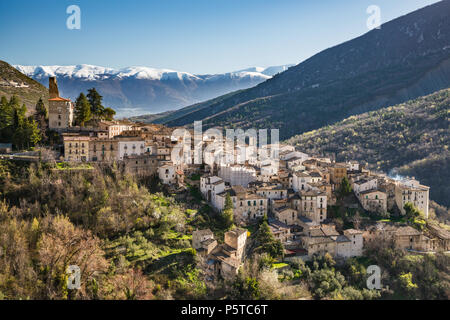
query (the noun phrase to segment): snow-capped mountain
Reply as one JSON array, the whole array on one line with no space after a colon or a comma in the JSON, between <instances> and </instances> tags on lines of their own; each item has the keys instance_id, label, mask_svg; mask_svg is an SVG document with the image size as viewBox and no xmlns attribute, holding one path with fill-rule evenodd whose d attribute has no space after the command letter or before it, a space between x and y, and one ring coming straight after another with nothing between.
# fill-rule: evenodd
<instances>
[{"instance_id":1,"label":"snow-capped mountain","mask_svg":"<svg viewBox=\"0 0 450 320\"><path fill-rule=\"evenodd\" d=\"M257 67L222 74L204 75L199 75L167 69L160 69L138 66L119 69L83 64L84 65L60 66L30 66L14 65L16 69L46 86L48 85L48 77L53 76L57 78L61 95L72 99L76 98L81 91L85 92L90 88L95 87L104 97L104 104L117 110L120 116L129 116L141 113L156 113L176 109L225 94L233 91L252 87L270 78L277 73L287 70L291 65L278 66L265 68Z\"/></svg>"}]
</instances>

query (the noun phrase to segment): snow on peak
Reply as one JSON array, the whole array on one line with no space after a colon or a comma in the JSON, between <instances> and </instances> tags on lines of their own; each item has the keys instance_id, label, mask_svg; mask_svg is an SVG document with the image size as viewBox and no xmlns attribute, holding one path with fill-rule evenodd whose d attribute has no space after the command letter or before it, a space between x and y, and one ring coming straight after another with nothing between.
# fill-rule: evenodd
<instances>
[{"instance_id":1,"label":"snow on peak","mask_svg":"<svg viewBox=\"0 0 450 320\"><path fill-rule=\"evenodd\" d=\"M255 67L223 74L207 75L194 75L189 73L176 71L169 69L159 69L141 66L135 66L117 69L85 64L80 65L60 66L56 65L52 66L30 66L14 65L15 68L26 75L36 79L42 79L50 77L58 77L77 78L83 80L100 80L110 78L118 78L123 79L128 78L165 81L170 80L201 80L206 78L211 79L215 79L223 77L237 78L245 78L267 80L277 73L287 70L290 65L270 67L266 68L259 67Z\"/></svg>"},{"instance_id":2,"label":"snow on peak","mask_svg":"<svg viewBox=\"0 0 450 320\"><path fill-rule=\"evenodd\" d=\"M254 67L238 71L236 72L246 72L257 73L271 77L278 73L280 73L285 71L290 67L294 65L292 64L287 64L289 65L273 66L265 68L261 67Z\"/></svg>"}]
</instances>

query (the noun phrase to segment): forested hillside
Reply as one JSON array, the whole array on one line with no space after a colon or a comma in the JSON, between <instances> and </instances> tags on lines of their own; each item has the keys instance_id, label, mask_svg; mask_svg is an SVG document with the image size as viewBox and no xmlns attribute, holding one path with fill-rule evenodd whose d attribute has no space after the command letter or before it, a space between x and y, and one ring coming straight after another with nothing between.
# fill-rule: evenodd
<instances>
[{"instance_id":1,"label":"forested hillside","mask_svg":"<svg viewBox=\"0 0 450 320\"><path fill-rule=\"evenodd\" d=\"M13 96L18 97L27 108L29 115L33 113L37 102L41 97L45 105L47 105L48 95L48 90L45 86L23 74L7 63L0 60L0 97L4 96L9 99Z\"/></svg>"},{"instance_id":2,"label":"forested hillside","mask_svg":"<svg viewBox=\"0 0 450 320\"><path fill-rule=\"evenodd\" d=\"M447 15L450 10L450 1L442 1L383 24L380 30L373 30L362 36L321 52L299 64L253 88L225 96L183 109L169 117L164 123L171 126L192 125L194 120L203 120L204 126L209 127L215 126L249 128L278 128L283 139L331 124L353 115L375 110L429 94L450 87L450 20Z\"/></svg>"},{"instance_id":3,"label":"forested hillside","mask_svg":"<svg viewBox=\"0 0 450 320\"><path fill-rule=\"evenodd\" d=\"M337 160L355 160L368 163L370 168L382 171L387 173L414 176L419 179L422 183L431 187L430 198L448 207L450 206L450 187L448 183L450 176L450 153L449 149L450 139L450 89L446 89L427 96L394 106L350 117L333 125L292 137L287 142L297 145L302 150L315 154L335 154Z\"/></svg>"},{"instance_id":4,"label":"forested hillside","mask_svg":"<svg viewBox=\"0 0 450 320\"><path fill-rule=\"evenodd\" d=\"M376 299L380 298L409 299L448 299L449 291L448 271L449 257L440 253L424 256L407 255L390 244L377 243L378 247L369 250L367 258L350 259L338 266L329 253L306 263L299 259L290 263L277 263L272 253L274 239L265 220L250 233L249 246L255 251L247 260L236 278L228 281L217 279L211 282L202 270L205 261L191 246L191 234L194 229L211 228L218 237L218 241L223 241L224 226L221 222L221 216L215 215L192 193L190 200L178 204L172 197L156 192L159 188L157 181L152 179L141 180L123 174L114 166L97 167L87 164L34 164L0 160L0 300L5 299L208 299ZM366 267L375 263L383 267L383 284L390 288L381 291L366 289ZM68 265L78 265L81 271L81 288L75 291L67 287ZM188 208L198 205L196 210Z\"/></svg>"}]
</instances>

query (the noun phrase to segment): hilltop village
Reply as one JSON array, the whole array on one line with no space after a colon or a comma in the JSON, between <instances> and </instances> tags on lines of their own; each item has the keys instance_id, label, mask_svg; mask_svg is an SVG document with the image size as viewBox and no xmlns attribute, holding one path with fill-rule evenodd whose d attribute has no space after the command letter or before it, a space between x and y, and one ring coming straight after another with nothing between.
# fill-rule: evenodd
<instances>
[{"instance_id":1,"label":"hilltop village","mask_svg":"<svg viewBox=\"0 0 450 320\"><path fill-rule=\"evenodd\" d=\"M136 123L124 120L99 121L93 126L80 127L72 125L74 121L74 103L68 99L60 97L55 78L50 78L49 93L49 128L59 133L63 142L63 152L58 160L73 163L117 163L126 173L139 176L157 176L171 193L184 193L188 185L198 188L204 200L218 213L223 212L231 201L235 228L225 233L223 243L219 243L211 229L195 230L192 235L192 245L207 261L205 269L212 277L219 274L227 278L236 275L246 256L248 227L262 220L266 220L273 236L283 244L285 260L299 258L306 261L317 255L331 254L337 261L364 255L365 246L380 238L393 239L397 247L415 252L450 251L450 233L438 228L424 230L420 223L429 217L429 188L413 178L395 180L384 174L372 172L356 161L336 162L332 158L318 157L304 153L292 146L284 144L279 145L276 171L271 163L246 161L242 164L213 165L203 164L183 164L172 159L172 152L180 139L173 136L173 129L161 125ZM338 204L354 214L351 227L346 223L336 223L339 213L334 210ZM361 223L360 214L385 218L369 224ZM398 217L400 223L391 223L389 217ZM210 141L204 141L204 149Z\"/></svg>"}]
</instances>

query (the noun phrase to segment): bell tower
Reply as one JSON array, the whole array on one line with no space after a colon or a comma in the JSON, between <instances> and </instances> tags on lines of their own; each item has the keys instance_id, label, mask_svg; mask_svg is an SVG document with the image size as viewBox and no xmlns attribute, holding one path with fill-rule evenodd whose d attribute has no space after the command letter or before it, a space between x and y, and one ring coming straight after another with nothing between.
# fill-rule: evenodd
<instances>
[{"instance_id":1,"label":"bell tower","mask_svg":"<svg viewBox=\"0 0 450 320\"><path fill-rule=\"evenodd\" d=\"M49 95L50 99L58 98L59 96L59 92L57 84L56 77L49 77Z\"/></svg>"}]
</instances>

